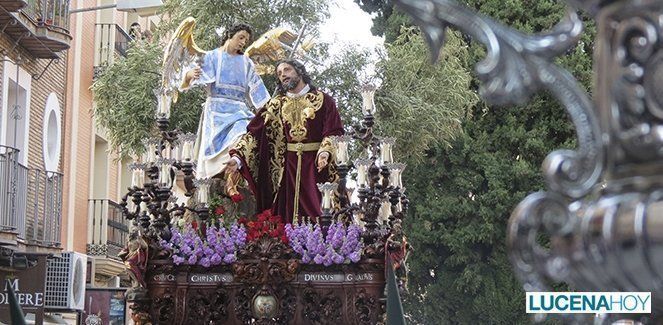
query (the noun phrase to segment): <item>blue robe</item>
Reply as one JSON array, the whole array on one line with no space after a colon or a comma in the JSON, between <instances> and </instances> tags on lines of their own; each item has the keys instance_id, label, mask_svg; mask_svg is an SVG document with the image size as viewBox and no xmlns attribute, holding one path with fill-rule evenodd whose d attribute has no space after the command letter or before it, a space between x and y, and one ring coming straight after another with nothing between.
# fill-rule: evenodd
<instances>
[{"instance_id":1,"label":"blue robe","mask_svg":"<svg viewBox=\"0 0 663 325\"><path fill-rule=\"evenodd\" d=\"M269 101L270 96L260 76L256 73L254 65L250 58L243 55L232 55L218 48L205 54L201 77L193 82L192 85L206 85L207 96L200 123L196 148L198 161L197 178L211 177L220 172L228 158L228 152L231 147L246 131L246 127L254 115L248 104L249 99L253 107L260 108Z\"/></svg>"}]
</instances>

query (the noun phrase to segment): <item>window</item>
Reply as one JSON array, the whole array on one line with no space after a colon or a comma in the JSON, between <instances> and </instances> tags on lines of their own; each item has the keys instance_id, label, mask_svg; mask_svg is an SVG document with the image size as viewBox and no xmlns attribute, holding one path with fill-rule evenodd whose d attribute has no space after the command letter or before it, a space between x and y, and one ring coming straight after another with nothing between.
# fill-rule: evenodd
<instances>
[{"instance_id":1,"label":"window","mask_svg":"<svg viewBox=\"0 0 663 325\"><path fill-rule=\"evenodd\" d=\"M44 115L43 130L43 154L45 167L46 171L58 171L61 149L61 141L62 137L61 130L61 113L58 98L56 93L51 93L48 97L46 103Z\"/></svg>"},{"instance_id":2,"label":"window","mask_svg":"<svg viewBox=\"0 0 663 325\"><path fill-rule=\"evenodd\" d=\"M10 61L4 61L3 66L2 87L2 104L0 114L0 145L12 147L20 150L19 157L19 162L25 166L27 166L29 135L30 105L31 75L26 71Z\"/></svg>"}]
</instances>

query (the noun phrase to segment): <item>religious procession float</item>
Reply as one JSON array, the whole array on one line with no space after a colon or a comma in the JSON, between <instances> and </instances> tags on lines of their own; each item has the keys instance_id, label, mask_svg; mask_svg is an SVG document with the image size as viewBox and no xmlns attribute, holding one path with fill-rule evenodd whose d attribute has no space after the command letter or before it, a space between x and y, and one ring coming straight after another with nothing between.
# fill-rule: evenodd
<instances>
[{"instance_id":1,"label":"religious procession float","mask_svg":"<svg viewBox=\"0 0 663 325\"><path fill-rule=\"evenodd\" d=\"M393 138L379 137L373 133L375 105L372 98L377 87L367 84L361 87L363 119L355 126L343 126L333 99L313 86L303 64L293 58L304 44L302 36L282 29L271 30L243 51L252 33L249 26L238 24L220 33L222 40L219 49L205 52L197 47L192 37L195 21L190 17L179 26L165 51L162 83L157 95L155 138L145 141L145 154L132 167L132 186L122 200L123 215L132 222L130 240L121 255L133 282L126 295L136 324L378 324L386 322L386 315L401 307L398 292L405 284L407 244L401 227L409 205L400 177L405 166L392 158ZM207 93L198 134L184 134L169 129L170 111L180 92L195 86L205 87ZM277 75L277 91L271 97L259 75L267 71Z\"/></svg>"}]
</instances>

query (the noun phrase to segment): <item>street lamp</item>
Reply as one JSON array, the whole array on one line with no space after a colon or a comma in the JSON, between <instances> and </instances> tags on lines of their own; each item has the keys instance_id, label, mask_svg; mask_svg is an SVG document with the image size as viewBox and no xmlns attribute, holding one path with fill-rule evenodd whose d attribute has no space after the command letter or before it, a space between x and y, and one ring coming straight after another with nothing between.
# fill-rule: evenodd
<instances>
[{"instance_id":1,"label":"street lamp","mask_svg":"<svg viewBox=\"0 0 663 325\"><path fill-rule=\"evenodd\" d=\"M119 11L136 13L140 16L150 16L155 14L159 10L163 7L163 2L160 0L117 0L117 5L116 9Z\"/></svg>"},{"instance_id":2,"label":"street lamp","mask_svg":"<svg viewBox=\"0 0 663 325\"><path fill-rule=\"evenodd\" d=\"M112 4L92 7L78 9L74 9L69 11L70 14L92 11L115 8L119 11L126 12L136 13L141 17L154 15L159 10L163 7L163 2L160 0L118 0L116 4Z\"/></svg>"}]
</instances>

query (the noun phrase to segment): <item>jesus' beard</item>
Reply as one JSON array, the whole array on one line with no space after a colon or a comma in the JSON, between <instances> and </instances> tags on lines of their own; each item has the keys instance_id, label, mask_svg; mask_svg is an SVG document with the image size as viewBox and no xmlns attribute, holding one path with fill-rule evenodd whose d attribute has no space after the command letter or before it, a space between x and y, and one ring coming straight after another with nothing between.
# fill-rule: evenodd
<instances>
[{"instance_id":1,"label":"jesus' beard","mask_svg":"<svg viewBox=\"0 0 663 325\"><path fill-rule=\"evenodd\" d=\"M297 76L290 79L288 82L282 83L282 86L285 91L290 91L296 88L296 87L299 83L301 79L301 78Z\"/></svg>"}]
</instances>

